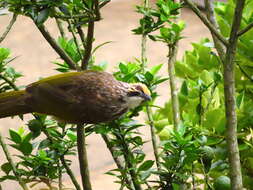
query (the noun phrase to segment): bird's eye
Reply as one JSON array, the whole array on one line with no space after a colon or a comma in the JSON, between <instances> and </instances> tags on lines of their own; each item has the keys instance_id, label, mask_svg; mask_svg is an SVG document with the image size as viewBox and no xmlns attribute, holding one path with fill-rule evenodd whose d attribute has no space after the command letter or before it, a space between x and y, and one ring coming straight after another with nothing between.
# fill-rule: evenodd
<instances>
[{"instance_id":1,"label":"bird's eye","mask_svg":"<svg viewBox=\"0 0 253 190\"><path fill-rule=\"evenodd\" d=\"M140 96L140 92L136 91L130 91L128 94L128 96Z\"/></svg>"}]
</instances>

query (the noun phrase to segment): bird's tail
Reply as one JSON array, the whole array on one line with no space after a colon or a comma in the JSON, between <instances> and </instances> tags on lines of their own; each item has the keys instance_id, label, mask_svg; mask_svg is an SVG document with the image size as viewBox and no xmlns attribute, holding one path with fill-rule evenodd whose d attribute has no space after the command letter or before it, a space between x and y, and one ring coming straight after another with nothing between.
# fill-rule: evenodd
<instances>
[{"instance_id":1,"label":"bird's tail","mask_svg":"<svg viewBox=\"0 0 253 190\"><path fill-rule=\"evenodd\" d=\"M31 112L30 108L26 105L25 100L27 96L25 91L23 90L19 90L21 91L15 91L0 93L0 118L4 118L5 117L19 115Z\"/></svg>"}]
</instances>

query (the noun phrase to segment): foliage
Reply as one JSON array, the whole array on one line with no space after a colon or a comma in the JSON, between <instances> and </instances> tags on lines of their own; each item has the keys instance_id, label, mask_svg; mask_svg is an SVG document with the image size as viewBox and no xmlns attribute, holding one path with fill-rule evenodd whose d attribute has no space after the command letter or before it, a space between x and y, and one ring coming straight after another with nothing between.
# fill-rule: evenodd
<instances>
[{"instance_id":1,"label":"foliage","mask_svg":"<svg viewBox=\"0 0 253 190\"><path fill-rule=\"evenodd\" d=\"M162 189L180 189L182 184L188 189L195 189L204 187L204 189L230 189L230 180L228 176L228 163L225 136L225 114L223 78L223 66L220 59L216 53L213 43L208 39L202 39L201 42L192 44L193 49L184 53L183 59L176 62L175 67L176 75L181 81L179 94L181 125L176 129L173 125L171 99L163 106L154 104L159 95L156 90L157 86L169 78L158 75L164 64L143 68L143 63L138 59L128 62L120 62L113 74L117 80L133 83L141 82L147 85L151 92L152 101L133 109L115 121L106 124L88 125L85 130L87 136L93 133L101 135L111 152L114 160L124 160L118 164L116 169L111 170L106 173L116 177L115 183L121 184L121 189ZM71 172L69 168L72 162L69 156L76 154L76 128L71 125L63 124L45 115L33 114L33 118L26 124L16 130L9 129L10 146L16 149L18 153L14 157L19 158L15 165L19 175L28 183L35 185L39 183L44 183L50 188L56 185L62 185L61 176L66 172L71 178ZM82 66L88 45L92 44L93 39L91 35L91 44L83 40L80 28L85 28L90 21L99 20L100 15L99 11L108 1L59 0L55 1L43 0L39 1L29 0L0 0L0 6L8 8L11 12L30 17L37 27L41 27L49 18L53 18L67 25L71 38L67 38L63 33L58 38L56 45L71 59L77 68ZM236 97L238 120L238 135L244 186L252 190L253 151L253 133L252 129L253 121L252 85L253 59L251 55L253 48L253 29L249 31L240 37L236 54L236 69L235 73L236 87ZM137 12L143 15L139 22L139 26L132 30L135 35L148 36L151 40L163 43L172 48L179 40L183 38L182 34L185 24L181 21L175 22L183 5L170 0L158 0L155 7L137 6ZM148 112L148 107L157 107L151 113L152 119L146 122L155 126L157 135L160 139L158 160L148 160L142 146L146 143L138 129L146 123L140 123L136 118L141 111ZM12 89L17 90L22 87L16 87L15 83L21 74L7 64L14 60L10 55L10 49L0 48L0 92L4 92ZM230 0L226 3L220 2L215 3L215 14L222 34L226 39L230 33L235 4L233 0ZM94 48L88 61L88 69L104 71L109 63L104 62L96 64L94 52L109 41ZM253 22L253 2L248 0L244 10L241 29ZM6 162L1 165L4 175L0 178L0 182L7 180L17 180L10 163ZM62 56L63 61L53 61L58 72L67 72L74 68ZM89 38L88 33L85 39Z\"/></svg>"}]
</instances>

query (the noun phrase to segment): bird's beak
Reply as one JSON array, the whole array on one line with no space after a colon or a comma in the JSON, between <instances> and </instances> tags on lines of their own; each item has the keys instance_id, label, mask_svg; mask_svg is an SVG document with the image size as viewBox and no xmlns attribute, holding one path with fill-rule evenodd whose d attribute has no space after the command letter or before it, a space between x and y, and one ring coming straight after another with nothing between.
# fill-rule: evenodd
<instances>
[{"instance_id":1,"label":"bird's beak","mask_svg":"<svg viewBox=\"0 0 253 190\"><path fill-rule=\"evenodd\" d=\"M152 100L151 96L144 93L143 92L142 97L144 100L145 101L151 101Z\"/></svg>"}]
</instances>

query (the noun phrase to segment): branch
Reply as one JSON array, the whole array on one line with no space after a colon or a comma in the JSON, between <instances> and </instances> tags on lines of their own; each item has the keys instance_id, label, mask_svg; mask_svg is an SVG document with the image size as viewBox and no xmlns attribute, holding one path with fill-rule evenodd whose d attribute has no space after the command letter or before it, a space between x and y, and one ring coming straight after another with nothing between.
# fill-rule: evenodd
<instances>
[{"instance_id":1,"label":"branch","mask_svg":"<svg viewBox=\"0 0 253 190\"><path fill-rule=\"evenodd\" d=\"M244 34L250 30L250 28L251 30L253 26L253 22L251 23L245 27L245 28L241 30L237 33L238 37Z\"/></svg>"},{"instance_id":2,"label":"branch","mask_svg":"<svg viewBox=\"0 0 253 190\"><path fill-rule=\"evenodd\" d=\"M183 0L192 10L201 20L209 29L211 32L212 33L226 46L228 46L228 42L219 32L214 26L201 12L193 3L191 0Z\"/></svg>"},{"instance_id":3,"label":"branch","mask_svg":"<svg viewBox=\"0 0 253 190\"><path fill-rule=\"evenodd\" d=\"M101 18L100 11L99 0L95 0L95 6L94 4L95 10L95 14L97 19L100 20Z\"/></svg>"},{"instance_id":4,"label":"branch","mask_svg":"<svg viewBox=\"0 0 253 190\"><path fill-rule=\"evenodd\" d=\"M77 144L78 154L80 169L81 179L82 177L83 190L92 190L92 186L91 186L89 173L88 162L86 147L85 140L85 131L84 126L80 124L81 125L77 125Z\"/></svg>"},{"instance_id":5,"label":"branch","mask_svg":"<svg viewBox=\"0 0 253 190\"><path fill-rule=\"evenodd\" d=\"M101 8L108 4L111 0L106 0L108 1L103 1L99 6L99 8Z\"/></svg>"},{"instance_id":6,"label":"branch","mask_svg":"<svg viewBox=\"0 0 253 190\"><path fill-rule=\"evenodd\" d=\"M62 59L68 64L71 69L76 70L80 70L80 69L72 59L67 54L57 43L54 39L46 29L44 25L42 24L40 25L36 25L37 27L40 31L43 36L48 42L51 46Z\"/></svg>"},{"instance_id":7,"label":"branch","mask_svg":"<svg viewBox=\"0 0 253 190\"><path fill-rule=\"evenodd\" d=\"M147 112L147 114L149 122L151 137L152 141L153 151L155 158L157 169L159 171L161 171L160 156L159 158L158 148L156 135L154 129L154 122L152 117L151 112L152 111L150 107L147 106L146 108Z\"/></svg>"},{"instance_id":8,"label":"branch","mask_svg":"<svg viewBox=\"0 0 253 190\"><path fill-rule=\"evenodd\" d=\"M178 47L178 43L176 43L172 45L169 45L169 50L168 59L169 57L168 64L168 69L170 86L171 98L172 102L173 118L174 125L176 129L177 129L180 123L180 114L178 98L176 90L175 71L174 65L176 61L177 51Z\"/></svg>"},{"instance_id":9,"label":"branch","mask_svg":"<svg viewBox=\"0 0 253 190\"><path fill-rule=\"evenodd\" d=\"M86 42L84 33L81 26L78 26L77 29L77 31L82 42L82 44L85 51L86 48Z\"/></svg>"},{"instance_id":10,"label":"branch","mask_svg":"<svg viewBox=\"0 0 253 190\"><path fill-rule=\"evenodd\" d=\"M80 57L81 60L82 58L82 56L81 51L79 46L78 41L75 34L70 21L68 20L67 19L68 27L71 33L75 44L77 49L77 51Z\"/></svg>"},{"instance_id":11,"label":"branch","mask_svg":"<svg viewBox=\"0 0 253 190\"><path fill-rule=\"evenodd\" d=\"M17 14L13 14L13 16L9 24L6 28L6 29L0 38L0 43L4 40L10 31L12 27L16 21L17 17Z\"/></svg>"},{"instance_id":12,"label":"branch","mask_svg":"<svg viewBox=\"0 0 253 190\"><path fill-rule=\"evenodd\" d=\"M113 158L113 159L117 166L120 170L121 171L119 172L124 171L124 164L120 158L116 156L115 157L116 148L111 144L108 136L104 134L101 134L102 137L107 146L107 147L109 150ZM128 176L127 176L128 175L122 172L122 175L125 175L126 177L125 179L126 183L130 188L132 185L131 178L130 180Z\"/></svg>"},{"instance_id":13,"label":"branch","mask_svg":"<svg viewBox=\"0 0 253 190\"><path fill-rule=\"evenodd\" d=\"M12 159L6 144L4 141L3 137L0 132L0 144L6 157L6 158L10 164L13 172L19 183L24 190L29 190L29 188L28 188L23 180L19 174L13 160Z\"/></svg>"},{"instance_id":14,"label":"branch","mask_svg":"<svg viewBox=\"0 0 253 190\"><path fill-rule=\"evenodd\" d=\"M57 26L60 32L61 36L61 37L66 38L65 32L63 26L63 24L61 20L57 18L55 18Z\"/></svg>"},{"instance_id":15,"label":"branch","mask_svg":"<svg viewBox=\"0 0 253 190\"><path fill-rule=\"evenodd\" d=\"M64 159L64 155L63 155L59 157L61 158L60 159L63 166L66 170L66 171L70 178L76 189L77 190L81 190L81 188L76 179L72 171L66 162L65 157Z\"/></svg>"},{"instance_id":16,"label":"branch","mask_svg":"<svg viewBox=\"0 0 253 190\"><path fill-rule=\"evenodd\" d=\"M81 190L81 188L76 179L72 171L69 167L65 160L64 155L60 155L60 159L63 166L66 170L66 171L70 178L76 189L77 190ZM42 131L46 136L51 144L54 144L54 140L53 139L45 128L42 128ZM60 154L58 150L56 149L57 154Z\"/></svg>"},{"instance_id":17,"label":"branch","mask_svg":"<svg viewBox=\"0 0 253 190\"><path fill-rule=\"evenodd\" d=\"M215 17L214 13L213 0L205 0L205 6L206 10L207 18L213 25L216 29L217 30L219 31L219 28L217 23ZM211 33L214 43L215 49L216 49L219 56L221 58L222 62L224 61L225 49L225 48L222 42L212 33Z\"/></svg>"},{"instance_id":18,"label":"branch","mask_svg":"<svg viewBox=\"0 0 253 190\"><path fill-rule=\"evenodd\" d=\"M224 88L225 100L226 122L226 130L227 134L226 137L228 148L228 155L230 167L230 172L231 186L232 190L239 190L243 189L241 169L240 158L237 137L237 123L236 106L235 95L234 62L238 38L238 32L242 18L242 14L244 5L246 0L236 0L236 7L234 13L233 23L229 39L229 45L227 46L227 50L224 65Z\"/></svg>"},{"instance_id":19,"label":"branch","mask_svg":"<svg viewBox=\"0 0 253 190\"><path fill-rule=\"evenodd\" d=\"M81 70L86 70L88 67L88 65L91 55L93 41L94 31L94 21L89 21L88 25L88 29L86 43L85 42L86 47L84 55L82 62L81 68L83 69Z\"/></svg>"},{"instance_id":20,"label":"branch","mask_svg":"<svg viewBox=\"0 0 253 190\"><path fill-rule=\"evenodd\" d=\"M115 137L121 140L122 151L125 161L127 169L128 170L132 180L133 184L135 190L142 190L141 186L139 182L137 173L135 171L136 167L134 166L132 162L133 158L133 155L129 149L128 145L126 144L124 136L123 137L122 132L119 125L118 127L119 133L114 133Z\"/></svg>"}]
</instances>

